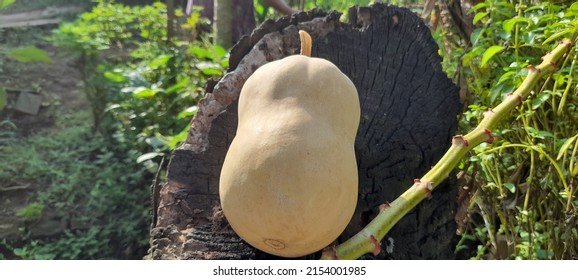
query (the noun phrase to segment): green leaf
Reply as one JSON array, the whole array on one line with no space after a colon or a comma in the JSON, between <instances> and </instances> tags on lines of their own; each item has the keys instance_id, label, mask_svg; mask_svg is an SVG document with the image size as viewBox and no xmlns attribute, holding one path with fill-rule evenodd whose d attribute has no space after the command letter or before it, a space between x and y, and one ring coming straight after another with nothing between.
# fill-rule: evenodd
<instances>
[{"instance_id":1,"label":"green leaf","mask_svg":"<svg viewBox=\"0 0 578 280\"><path fill-rule=\"evenodd\" d=\"M475 24L488 14L487 12L481 12L476 14L473 20L474 25Z\"/></svg>"},{"instance_id":2,"label":"green leaf","mask_svg":"<svg viewBox=\"0 0 578 280\"><path fill-rule=\"evenodd\" d=\"M177 117L177 119L180 119L188 117L193 116L197 113L198 109L198 107L196 106L192 106L188 108L187 108L179 113Z\"/></svg>"},{"instance_id":3,"label":"green leaf","mask_svg":"<svg viewBox=\"0 0 578 280\"><path fill-rule=\"evenodd\" d=\"M209 68L205 68L200 71L205 75L210 76L218 76L222 75L222 71L217 69Z\"/></svg>"},{"instance_id":4,"label":"green leaf","mask_svg":"<svg viewBox=\"0 0 578 280\"><path fill-rule=\"evenodd\" d=\"M164 154L165 153L155 152L151 152L142 155L138 157L136 161L137 163L141 163L145 161L159 156L163 156Z\"/></svg>"},{"instance_id":5,"label":"green leaf","mask_svg":"<svg viewBox=\"0 0 578 280\"><path fill-rule=\"evenodd\" d=\"M540 130L536 132L536 137L542 139L546 138L547 137L554 137L554 136L551 132L542 130Z\"/></svg>"},{"instance_id":6,"label":"green leaf","mask_svg":"<svg viewBox=\"0 0 578 280\"><path fill-rule=\"evenodd\" d=\"M484 2L480 2L482 3L477 4L473 7L471 9L469 13L471 13L471 12L479 10L488 6L488 4Z\"/></svg>"},{"instance_id":7,"label":"green leaf","mask_svg":"<svg viewBox=\"0 0 578 280\"><path fill-rule=\"evenodd\" d=\"M158 92L158 90L154 89L147 88L143 87L139 87L133 92L133 96L137 98L151 98L155 96Z\"/></svg>"},{"instance_id":8,"label":"green leaf","mask_svg":"<svg viewBox=\"0 0 578 280\"><path fill-rule=\"evenodd\" d=\"M479 28L477 29L476 29L471 33L470 38L471 43L475 46L470 53L482 47L478 46L478 40L479 42L480 38L483 38L483 34L484 34L486 29L484 28Z\"/></svg>"},{"instance_id":9,"label":"green leaf","mask_svg":"<svg viewBox=\"0 0 578 280\"><path fill-rule=\"evenodd\" d=\"M504 20L503 24L503 28L506 33L511 33L511 32L517 23L528 23L527 19L526 19L522 17L514 17L514 18L506 20Z\"/></svg>"},{"instance_id":10,"label":"green leaf","mask_svg":"<svg viewBox=\"0 0 578 280\"><path fill-rule=\"evenodd\" d=\"M193 47L189 48L189 50L192 54L199 58L206 58L211 57L211 53L209 50L198 47Z\"/></svg>"},{"instance_id":11,"label":"green leaf","mask_svg":"<svg viewBox=\"0 0 578 280\"><path fill-rule=\"evenodd\" d=\"M563 156L566 151L567 151L574 141L578 138L578 134L574 136L567 139L561 147L558 153L556 160L560 160Z\"/></svg>"},{"instance_id":12,"label":"green leaf","mask_svg":"<svg viewBox=\"0 0 578 280\"><path fill-rule=\"evenodd\" d=\"M576 2L572 4L568 9L568 11L577 12L578 12L578 2Z\"/></svg>"},{"instance_id":13,"label":"green leaf","mask_svg":"<svg viewBox=\"0 0 578 280\"><path fill-rule=\"evenodd\" d=\"M221 46L218 45L212 48L212 58L215 62L216 61L225 57L227 54L228 53L226 49Z\"/></svg>"},{"instance_id":14,"label":"green leaf","mask_svg":"<svg viewBox=\"0 0 578 280\"><path fill-rule=\"evenodd\" d=\"M123 83L127 81L127 78L122 75L122 73L118 73L108 71L104 73L104 76L111 81L115 82L116 83Z\"/></svg>"},{"instance_id":15,"label":"green leaf","mask_svg":"<svg viewBox=\"0 0 578 280\"><path fill-rule=\"evenodd\" d=\"M6 91L2 88L0 88L0 111L6 106L7 102L7 95Z\"/></svg>"},{"instance_id":16,"label":"green leaf","mask_svg":"<svg viewBox=\"0 0 578 280\"><path fill-rule=\"evenodd\" d=\"M505 73L499 78L498 83L500 83L511 78L511 77L516 75L518 73L515 71L509 71Z\"/></svg>"},{"instance_id":17,"label":"green leaf","mask_svg":"<svg viewBox=\"0 0 578 280\"><path fill-rule=\"evenodd\" d=\"M16 1L14 0L0 0L0 10L2 10L13 4Z\"/></svg>"},{"instance_id":18,"label":"green leaf","mask_svg":"<svg viewBox=\"0 0 578 280\"><path fill-rule=\"evenodd\" d=\"M504 49L502 46L498 46L494 45L494 46L489 47L484 53L482 57L481 66L482 67L484 67L491 58Z\"/></svg>"},{"instance_id":19,"label":"green leaf","mask_svg":"<svg viewBox=\"0 0 578 280\"><path fill-rule=\"evenodd\" d=\"M550 94L548 93L542 93L542 94L532 100L532 109L535 110L541 107L543 103L550 99Z\"/></svg>"},{"instance_id":20,"label":"green leaf","mask_svg":"<svg viewBox=\"0 0 578 280\"><path fill-rule=\"evenodd\" d=\"M175 149L179 144L185 141L188 135L189 126L185 126L185 127L182 131L175 135L169 136L164 136L158 133L156 133L156 138L169 148L171 150Z\"/></svg>"},{"instance_id":21,"label":"green leaf","mask_svg":"<svg viewBox=\"0 0 578 280\"><path fill-rule=\"evenodd\" d=\"M515 193L516 189L515 185L512 183L508 183L510 182L506 183L503 186L507 189L512 193Z\"/></svg>"},{"instance_id":22,"label":"green leaf","mask_svg":"<svg viewBox=\"0 0 578 280\"><path fill-rule=\"evenodd\" d=\"M35 47L23 47L25 48L20 48L12 50L8 53L8 57L17 60L21 62L52 62L51 58L50 58L46 52Z\"/></svg>"},{"instance_id":23,"label":"green leaf","mask_svg":"<svg viewBox=\"0 0 578 280\"><path fill-rule=\"evenodd\" d=\"M145 139L145 143L146 143L155 149L160 149L165 147L167 145L161 140L163 139L159 139L158 135L160 135L157 133L156 132L157 136Z\"/></svg>"},{"instance_id":24,"label":"green leaf","mask_svg":"<svg viewBox=\"0 0 578 280\"><path fill-rule=\"evenodd\" d=\"M14 248L13 251L13 253L17 256L21 257L26 256L26 251L24 249L20 248Z\"/></svg>"},{"instance_id":25,"label":"green leaf","mask_svg":"<svg viewBox=\"0 0 578 280\"><path fill-rule=\"evenodd\" d=\"M172 57L171 55L160 55L152 61L149 65L150 68L155 69L162 66L166 65L168 62Z\"/></svg>"},{"instance_id":26,"label":"green leaf","mask_svg":"<svg viewBox=\"0 0 578 280\"><path fill-rule=\"evenodd\" d=\"M190 81L190 78L186 77L180 81L176 84L171 86L165 90L166 95L167 94L170 94L176 92L181 89L187 86L187 85Z\"/></svg>"},{"instance_id":27,"label":"green leaf","mask_svg":"<svg viewBox=\"0 0 578 280\"><path fill-rule=\"evenodd\" d=\"M207 62L201 62L196 65L201 71L204 75L211 76L217 76L222 75L222 71L219 69L219 65L215 63Z\"/></svg>"},{"instance_id":28,"label":"green leaf","mask_svg":"<svg viewBox=\"0 0 578 280\"><path fill-rule=\"evenodd\" d=\"M545 260L549 259L554 256L554 254L553 252L541 249L536 251L536 255L537 259L541 260Z\"/></svg>"},{"instance_id":29,"label":"green leaf","mask_svg":"<svg viewBox=\"0 0 578 280\"><path fill-rule=\"evenodd\" d=\"M566 29L564 30L559 32L552 35L543 42L544 45L549 43L559 38L564 36L569 33L573 32L573 30L571 29Z\"/></svg>"}]
</instances>

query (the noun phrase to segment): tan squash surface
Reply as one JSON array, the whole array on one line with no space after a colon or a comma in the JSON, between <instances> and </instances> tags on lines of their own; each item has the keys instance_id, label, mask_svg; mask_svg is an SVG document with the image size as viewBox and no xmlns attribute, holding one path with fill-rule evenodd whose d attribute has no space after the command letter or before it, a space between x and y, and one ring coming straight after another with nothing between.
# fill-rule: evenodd
<instances>
[{"instance_id":1,"label":"tan squash surface","mask_svg":"<svg viewBox=\"0 0 578 280\"><path fill-rule=\"evenodd\" d=\"M251 245L261 250L278 256L295 257L311 254L331 244L344 229L353 215L357 201L358 177L354 146L360 115L360 108L357 92L352 82L333 64L327 60L300 55L295 55L261 66L246 82L240 94L238 114L238 130L225 158L220 179L220 199L226 217L237 234Z\"/></svg>"}]
</instances>

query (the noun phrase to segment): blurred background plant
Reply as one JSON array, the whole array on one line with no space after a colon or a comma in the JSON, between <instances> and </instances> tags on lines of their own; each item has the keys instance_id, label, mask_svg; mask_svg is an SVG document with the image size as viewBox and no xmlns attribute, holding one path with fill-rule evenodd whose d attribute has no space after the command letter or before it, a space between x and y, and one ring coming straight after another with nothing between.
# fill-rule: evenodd
<instances>
[{"instance_id":1,"label":"blurred background plant","mask_svg":"<svg viewBox=\"0 0 578 280\"><path fill-rule=\"evenodd\" d=\"M187 124L196 111L196 103L200 98L207 80L221 75L227 66L227 51L219 46L210 44L206 38L195 38L196 33L195 28L203 22L196 11L186 18L181 31L190 35L168 38L167 27L167 9L163 3L157 2L151 5L130 7L110 1L98 0L91 12L83 14L81 18L71 23L64 24L54 33L53 40L55 45L66 48L72 53L79 57L85 90L91 103L95 128L113 137L120 143L127 144L147 159L169 152L185 139ZM186 16L178 9L175 16L182 18Z\"/></svg>"},{"instance_id":2,"label":"blurred background plant","mask_svg":"<svg viewBox=\"0 0 578 280\"><path fill-rule=\"evenodd\" d=\"M207 20L200 17L197 10L187 17L178 9L173 12L181 24L175 26L176 35L169 36L166 5L160 2L139 6L129 6L106 0L96 0L90 10L71 22L62 23L47 39L64 52L66 56L75 58L75 67L80 71L81 87L90 107L89 111L53 113L57 119L55 128L26 139L11 131L2 134L0 151L8 160L0 162L0 185L9 189L17 188L30 189L37 185L39 189L15 215L21 222L20 239L0 241L0 258L47 259L98 259L141 258L146 253L150 218L150 184L160 167L161 159L184 140L191 117L196 113L196 103L202 96L207 80L222 75L228 63L227 50L211 43L206 34L201 37L196 28ZM66 229L61 233L44 236L37 231L47 218L62 221L53 226ZM8 119L1 123L15 132L20 128Z\"/></svg>"}]
</instances>

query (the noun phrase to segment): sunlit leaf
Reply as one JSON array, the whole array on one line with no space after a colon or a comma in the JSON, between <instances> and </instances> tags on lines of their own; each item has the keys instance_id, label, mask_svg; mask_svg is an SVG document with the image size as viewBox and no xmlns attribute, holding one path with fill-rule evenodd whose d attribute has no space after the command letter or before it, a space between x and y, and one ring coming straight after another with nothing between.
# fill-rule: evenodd
<instances>
[{"instance_id":1,"label":"sunlit leaf","mask_svg":"<svg viewBox=\"0 0 578 280\"><path fill-rule=\"evenodd\" d=\"M12 5L15 1L16 0L0 0L0 10L1 10L8 7L8 6Z\"/></svg>"},{"instance_id":2,"label":"sunlit leaf","mask_svg":"<svg viewBox=\"0 0 578 280\"><path fill-rule=\"evenodd\" d=\"M208 76L215 76L222 75L222 71L219 69L219 65L214 63L208 62L201 62L197 64L197 68L199 68L203 74L207 75Z\"/></svg>"},{"instance_id":3,"label":"sunlit leaf","mask_svg":"<svg viewBox=\"0 0 578 280\"><path fill-rule=\"evenodd\" d=\"M576 2L572 4L568 9L568 11L577 12L578 14L578 2Z\"/></svg>"},{"instance_id":4,"label":"sunlit leaf","mask_svg":"<svg viewBox=\"0 0 578 280\"><path fill-rule=\"evenodd\" d=\"M201 71L204 75L211 76L217 76L222 75L222 71L217 69L207 68L203 69Z\"/></svg>"},{"instance_id":5,"label":"sunlit leaf","mask_svg":"<svg viewBox=\"0 0 578 280\"><path fill-rule=\"evenodd\" d=\"M489 14L486 12L479 12L481 13L477 13L474 17L473 22L475 24L480 21L483 17L487 16Z\"/></svg>"},{"instance_id":6,"label":"sunlit leaf","mask_svg":"<svg viewBox=\"0 0 578 280\"><path fill-rule=\"evenodd\" d=\"M515 185L512 183L508 183L510 182L506 183L503 186L507 189L512 193L515 193L516 189Z\"/></svg>"},{"instance_id":7,"label":"sunlit leaf","mask_svg":"<svg viewBox=\"0 0 578 280\"><path fill-rule=\"evenodd\" d=\"M500 52L504 49L502 46L496 46L496 45L488 48L484 53L482 57L481 66L482 67L484 67L490 59Z\"/></svg>"},{"instance_id":8,"label":"sunlit leaf","mask_svg":"<svg viewBox=\"0 0 578 280\"><path fill-rule=\"evenodd\" d=\"M511 78L512 76L516 75L517 72L515 71L509 71L505 73L499 78L498 83L500 83L506 80Z\"/></svg>"},{"instance_id":9,"label":"sunlit leaf","mask_svg":"<svg viewBox=\"0 0 578 280\"><path fill-rule=\"evenodd\" d=\"M504 20L503 24L503 28L505 32L510 33L512 33L511 32L517 23L528 23L528 21L526 18L520 17L514 17L514 18L506 20Z\"/></svg>"},{"instance_id":10,"label":"sunlit leaf","mask_svg":"<svg viewBox=\"0 0 578 280\"><path fill-rule=\"evenodd\" d=\"M167 94L170 94L178 91L183 88L187 86L187 85L190 81L190 78L186 77L185 78L178 82L178 83L171 86L165 90L166 95Z\"/></svg>"},{"instance_id":11,"label":"sunlit leaf","mask_svg":"<svg viewBox=\"0 0 578 280\"><path fill-rule=\"evenodd\" d=\"M155 96L158 92L158 90L147 88L142 87L140 88L139 88L133 92L133 96L139 98L150 98Z\"/></svg>"},{"instance_id":12,"label":"sunlit leaf","mask_svg":"<svg viewBox=\"0 0 578 280\"><path fill-rule=\"evenodd\" d=\"M182 111L177 115L177 119L180 119L192 116L196 114L198 110L198 107L196 106L191 106Z\"/></svg>"},{"instance_id":13,"label":"sunlit leaf","mask_svg":"<svg viewBox=\"0 0 578 280\"><path fill-rule=\"evenodd\" d=\"M216 60L214 61L221 59L227 55L227 50L221 46L217 45L212 50L214 55L213 56L213 60Z\"/></svg>"},{"instance_id":14,"label":"sunlit leaf","mask_svg":"<svg viewBox=\"0 0 578 280\"><path fill-rule=\"evenodd\" d=\"M190 49L189 47L189 52L190 52L194 55L199 58L204 58L211 57L211 53L209 50L198 47L191 47Z\"/></svg>"},{"instance_id":15,"label":"sunlit leaf","mask_svg":"<svg viewBox=\"0 0 578 280\"><path fill-rule=\"evenodd\" d=\"M127 81L127 78L125 77L120 73L112 72L108 71L104 73L104 76L111 81L112 81L116 83L123 83Z\"/></svg>"},{"instance_id":16,"label":"sunlit leaf","mask_svg":"<svg viewBox=\"0 0 578 280\"><path fill-rule=\"evenodd\" d=\"M562 37L563 37L568 34L574 31L570 29L566 29L564 30L559 32L552 35L543 42L543 44L547 44Z\"/></svg>"},{"instance_id":17,"label":"sunlit leaf","mask_svg":"<svg viewBox=\"0 0 578 280\"><path fill-rule=\"evenodd\" d=\"M35 47L22 47L24 48L19 48L12 50L8 52L8 57L17 60L21 62L52 62L52 60L45 51L42 50Z\"/></svg>"},{"instance_id":18,"label":"sunlit leaf","mask_svg":"<svg viewBox=\"0 0 578 280\"><path fill-rule=\"evenodd\" d=\"M171 150L175 149L179 144L185 141L188 134L189 127L187 125L182 131L175 135L169 136L164 136L158 133L156 133L156 137L153 138L157 139L157 140L162 142L164 146L166 146Z\"/></svg>"},{"instance_id":19,"label":"sunlit leaf","mask_svg":"<svg viewBox=\"0 0 578 280\"><path fill-rule=\"evenodd\" d=\"M168 62L172 57L171 55L160 55L151 62L149 63L149 67L153 69L166 65Z\"/></svg>"},{"instance_id":20,"label":"sunlit leaf","mask_svg":"<svg viewBox=\"0 0 578 280\"><path fill-rule=\"evenodd\" d=\"M147 160L149 160L159 156L163 156L164 154L165 153L155 152L152 152L144 154L140 156L139 156L136 160L137 163L141 163Z\"/></svg>"},{"instance_id":21,"label":"sunlit leaf","mask_svg":"<svg viewBox=\"0 0 578 280\"><path fill-rule=\"evenodd\" d=\"M564 142L559 151L557 156L556 160L560 160L568 149L578 137L578 134L574 136L569 138Z\"/></svg>"},{"instance_id":22,"label":"sunlit leaf","mask_svg":"<svg viewBox=\"0 0 578 280\"><path fill-rule=\"evenodd\" d=\"M482 2L478 4L477 4L473 7L472 7L470 11L472 12L487 7L488 4L486 2Z\"/></svg>"}]
</instances>

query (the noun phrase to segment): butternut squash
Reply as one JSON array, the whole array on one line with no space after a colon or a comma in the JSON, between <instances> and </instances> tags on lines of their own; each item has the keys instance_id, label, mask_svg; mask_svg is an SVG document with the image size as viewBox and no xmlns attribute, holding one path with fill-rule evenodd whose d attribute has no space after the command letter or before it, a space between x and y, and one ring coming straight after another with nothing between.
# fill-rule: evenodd
<instances>
[{"instance_id":1,"label":"butternut squash","mask_svg":"<svg viewBox=\"0 0 578 280\"><path fill-rule=\"evenodd\" d=\"M234 230L240 237L253 246L271 254L286 257L297 257L316 252L332 243L348 225L356 207L358 187L358 176L354 144L360 118L360 108L358 96L355 86L335 65L325 59L309 57L311 40L308 34L301 32L302 53L262 65L245 83L240 94L238 105L238 130L229 148L221 171L219 191L222 208L227 219Z\"/></svg>"}]
</instances>

